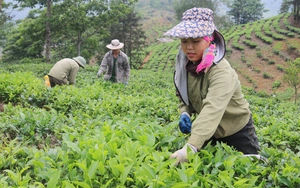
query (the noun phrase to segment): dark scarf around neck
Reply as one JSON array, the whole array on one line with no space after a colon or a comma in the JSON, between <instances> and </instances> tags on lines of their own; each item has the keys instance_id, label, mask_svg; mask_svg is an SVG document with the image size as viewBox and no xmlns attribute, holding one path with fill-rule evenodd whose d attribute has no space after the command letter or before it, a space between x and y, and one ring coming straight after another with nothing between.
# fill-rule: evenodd
<instances>
[{"instance_id":1,"label":"dark scarf around neck","mask_svg":"<svg viewBox=\"0 0 300 188\"><path fill-rule=\"evenodd\" d=\"M198 76L203 75L201 74L205 72L203 71L202 71L198 73L196 72L197 66L198 66L200 62L196 64L192 63L194 62L188 61L185 67L186 67L186 70L193 76Z\"/></svg>"}]
</instances>

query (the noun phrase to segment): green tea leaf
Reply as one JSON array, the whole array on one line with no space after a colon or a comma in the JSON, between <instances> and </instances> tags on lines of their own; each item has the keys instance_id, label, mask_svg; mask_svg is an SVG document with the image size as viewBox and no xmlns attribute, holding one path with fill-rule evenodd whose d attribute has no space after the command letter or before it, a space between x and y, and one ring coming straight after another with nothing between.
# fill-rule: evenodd
<instances>
[{"instance_id":1,"label":"green tea leaf","mask_svg":"<svg viewBox=\"0 0 300 188\"><path fill-rule=\"evenodd\" d=\"M133 165L132 163L131 165L130 165L126 167L125 168L124 172L122 173L120 178L121 180L121 185L124 185L127 179L129 173Z\"/></svg>"},{"instance_id":2,"label":"green tea leaf","mask_svg":"<svg viewBox=\"0 0 300 188\"><path fill-rule=\"evenodd\" d=\"M92 161L92 162L88 169L88 175L90 179L93 179L98 168L99 164L99 162L97 161Z\"/></svg>"},{"instance_id":3,"label":"green tea leaf","mask_svg":"<svg viewBox=\"0 0 300 188\"><path fill-rule=\"evenodd\" d=\"M221 180L225 183L228 188L234 188L234 187L231 182L231 177L227 171L221 171L218 176L218 178L219 176Z\"/></svg>"},{"instance_id":4,"label":"green tea leaf","mask_svg":"<svg viewBox=\"0 0 300 188\"><path fill-rule=\"evenodd\" d=\"M60 172L57 170L56 169L54 173L52 173L50 177L51 177L47 184L47 188L53 188L57 187L58 180L60 179Z\"/></svg>"}]
</instances>

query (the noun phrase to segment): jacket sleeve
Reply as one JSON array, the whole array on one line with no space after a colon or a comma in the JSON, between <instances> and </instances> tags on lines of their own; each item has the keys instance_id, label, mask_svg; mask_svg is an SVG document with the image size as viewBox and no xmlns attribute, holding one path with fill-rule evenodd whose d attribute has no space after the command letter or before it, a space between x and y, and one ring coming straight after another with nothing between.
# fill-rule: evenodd
<instances>
[{"instance_id":1,"label":"jacket sleeve","mask_svg":"<svg viewBox=\"0 0 300 188\"><path fill-rule=\"evenodd\" d=\"M214 134L223 116L228 104L232 97L237 87L236 83L238 78L232 69L228 70L223 69L219 69L215 67L213 72L209 76L209 88L206 97L203 101L203 107L201 111L194 121L192 125L191 137L189 138L188 143L189 143L200 149L203 145L205 141L210 139Z\"/></svg>"},{"instance_id":2,"label":"jacket sleeve","mask_svg":"<svg viewBox=\"0 0 300 188\"><path fill-rule=\"evenodd\" d=\"M108 59L109 53L110 52L106 53L102 60L101 64L100 65L99 71L102 73L106 71L107 69L108 63Z\"/></svg>"},{"instance_id":3,"label":"jacket sleeve","mask_svg":"<svg viewBox=\"0 0 300 188\"><path fill-rule=\"evenodd\" d=\"M76 82L76 76L79 70L79 66L72 66L70 73L68 78L69 84L75 84Z\"/></svg>"},{"instance_id":4,"label":"jacket sleeve","mask_svg":"<svg viewBox=\"0 0 300 188\"><path fill-rule=\"evenodd\" d=\"M187 105L181 101L181 103L179 105L180 116L183 112L187 112L191 117L192 115L192 114L194 111L193 107L189 105Z\"/></svg>"},{"instance_id":5,"label":"jacket sleeve","mask_svg":"<svg viewBox=\"0 0 300 188\"><path fill-rule=\"evenodd\" d=\"M128 56L126 54L124 57L123 70L124 68L124 81L128 81L130 74L130 65L128 60Z\"/></svg>"}]
</instances>

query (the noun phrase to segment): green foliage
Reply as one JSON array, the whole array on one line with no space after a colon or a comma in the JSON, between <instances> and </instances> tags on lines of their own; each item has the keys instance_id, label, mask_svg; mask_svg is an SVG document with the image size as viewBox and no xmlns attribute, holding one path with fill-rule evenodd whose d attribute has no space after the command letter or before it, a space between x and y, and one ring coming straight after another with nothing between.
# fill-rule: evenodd
<instances>
[{"instance_id":1,"label":"green foliage","mask_svg":"<svg viewBox=\"0 0 300 188\"><path fill-rule=\"evenodd\" d=\"M284 0L281 5L280 12L281 13L285 13L289 11L291 8L293 11L293 15L294 19L298 24L300 20L300 18L299 11L298 11L300 7L299 0Z\"/></svg>"},{"instance_id":2,"label":"green foliage","mask_svg":"<svg viewBox=\"0 0 300 188\"><path fill-rule=\"evenodd\" d=\"M46 90L44 86L40 84L37 83L41 83L43 82L39 79L33 76L32 73L26 72L17 72L15 73L4 73L0 75L0 77L2 81L0 84L1 93L0 96L0 101L2 101L6 103L11 103L9 102L16 104L21 102L24 106L39 105L37 106L43 105L44 101L42 98L44 97L40 95L43 93L38 92L38 90ZM32 83L28 82L28 79L32 81Z\"/></svg>"},{"instance_id":3,"label":"green foliage","mask_svg":"<svg viewBox=\"0 0 300 188\"><path fill-rule=\"evenodd\" d=\"M295 93L295 105L297 100L298 94L298 90L300 86L300 58L298 58L293 62L289 62L287 63L288 67L285 70L284 81L285 81L294 89Z\"/></svg>"},{"instance_id":4,"label":"green foliage","mask_svg":"<svg viewBox=\"0 0 300 188\"><path fill-rule=\"evenodd\" d=\"M160 43L154 46L149 46L147 52L152 52L149 60L144 66L145 70L133 70L128 86L106 82L96 77L97 67L88 66L78 73L76 86L65 86L48 89L44 86L43 77L52 66L44 63L30 64L31 59L24 58L20 64L12 64L4 63L0 64L0 103L4 103L5 110L0 115L0 187L86 187L268 187L300 187L299 132L299 106L282 100L288 100L294 95L291 90L271 96L264 92L257 93L254 89L257 81L245 73L241 73L249 82L253 83L253 87L244 89L246 97L250 104L261 148L261 154L269 158L268 164L246 158L225 144L219 144L214 147L209 145L196 155L189 154L189 163L185 163L177 167L172 166L174 161L168 160L170 153L182 147L187 138L178 131L178 114L177 110L178 100L175 95L173 80L174 60L178 49L179 42L175 41L167 43ZM299 61L293 61L294 65L298 67ZM272 86L278 86L279 82L275 81ZM282 49L275 47L280 55ZM266 54L262 47L261 54ZM293 46L297 43L288 42ZM242 59L249 60L244 55ZM234 28L240 33L239 28ZM230 33L227 38L232 38Z\"/></svg>"},{"instance_id":5,"label":"green foliage","mask_svg":"<svg viewBox=\"0 0 300 188\"><path fill-rule=\"evenodd\" d=\"M44 29L44 23L40 22L42 21L38 19L26 19L15 28L9 33L7 33L9 37L6 39L8 40L3 50L3 56L2 58L4 62L10 62L19 60L26 57L27 58L42 58L42 54L44 42L43 39L45 30Z\"/></svg>"},{"instance_id":6,"label":"green foliage","mask_svg":"<svg viewBox=\"0 0 300 188\"><path fill-rule=\"evenodd\" d=\"M267 79L271 79L272 77L269 73L265 72L263 74L263 78Z\"/></svg>"},{"instance_id":7,"label":"green foliage","mask_svg":"<svg viewBox=\"0 0 300 188\"><path fill-rule=\"evenodd\" d=\"M53 5L51 23L53 43L55 44L55 49L56 60L69 55L69 54L73 54L73 56L80 55L85 55L85 58L89 58L96 54L97 54L97 48L99 48L99 41L104 38L108 36L107 33L108 29L111 24L116 22L120 15L119 11L114 8L111 4L104 1L85 1L74 0L70 1L65 1L61 3ZM112 6L110 10L108 10L108 6ZM121 11L127 11L123 9Z\"/></svg>"},{"instance_id":8,"label":"green foliage","mask_svg":"<svg viewBox=\"0 0 300 188\"><path fill-rule=\"evenodd\" d=\"M244 40L243 42L251 48L256 48L257 47L257 43L254 42L250 40Z\"/></svg>"},{"instance_id":9,"label":"green foliage","mask_svg":"<svg viewBox=\"0 0 300 188\"><path fill-rule=\"evenodd\" d=\"M243 24L256 21L262 19L263 17L263 13L266 12L266 11L263 4L259 1L257 0L253 0L243 1L235 0L228 6L230 9L228 13L228 14L232 16L234 20L235 24L240 25L238 24Z\"/></svg>"},{"instance_id":10,"label":"green foliage","mask_svg":"<svg viewBox=\"0 0 300 188\"><path fill-rule=\"evenodd\" d=\"M6 41L7 39L8 33L10 33L14 26L15 25L11 22L6 22L5 24L4 22L2 26L1 24L0 31L0 46L3 47L6 45ZM1 50L1 56L2 54L2 48Z\"/></svg>"},{"instance_id":11,"label":"green foliage","mask_svg":"<svg viewBox=\"0 0 300 188\"><path fill-rule=\"evenodd\" d=\"M188 0L190 1L182 0L174 0L174 1L173 5L176 17L176 19L180 21L183 13L187 10L194 7L205 7L211 9L214 13L214 22L216 26L217 24L218 29L222 29L231 27L232 26L232 22L229 17L225 15L221 15L219 10L222 10L224 5L224 0L217 0L213 1L209 0L200 0L202 1L194 0Z\"/></svg>"},{"instance_id":12,"label":"green foliage","mask_svg":"<svg viewBox=\"0 0 300 188\"><path fill-rule=\"evenodd\" d=\"M216 7L217 5L211 1L206 0L202 1L197 1L193 0L191 1L179 0L175 0L174 3L174 9L176 13L176 16L177 20L181 20L182 15L185 11L194 7L205 7L210 9L214 12L217 12L215 11L217 7Z\"/></svg>"},{"instance_id":13,"label":"green foliage","mask_svg":"<svg viewBox=\"0 0 300 188\"><path fill-rule=\"evenodd\" d=\"M154 72L150 70L132 70L131 78L128 85L110 83L96 77L97 67L89 66L78 74L78 83L74 86L64 86L47 89L44 85L42 72L52 65L30 64L22 66L6 64L1 64L0 71L0 78L5 81L0 83L0 103L4 103L4 111L0 113L0 133L1 137L0 148L0 187L45 187L46 183L50 187L160 187L292 187L296 187L300 185L299 135L299 121L298 106L282 101L278 96L272 97L265 93L256 93L252 88L244 89L245 95L250 104L259 141L261 145L261 154L269 158L268 164L246 157L224 144L218 143L215 147L209 144L196 155L189 153L189 163L183 163L177 167L173 165L174 160L168 160L170 153L182 147L187 139L186 135L181 134L178 128L178 115L177 108L178 102L173 83L173 72Z\"/></svg>"},{"instance_id":14,"label":"green foliage","mask_svg":"<svg viewBox=\"0 0 300 188\"><path fill-rule=\"evenodd\" d=\"M23 58L40 58L44 57L44 49L46 28L45 27L45 21L49 21L51 32L51 61L54 62L62 58L67 57L81 55L88 59L103 52L98 48L105 48L106 43L100 42L105 38L109 38L109 32L110 26L117 23L122 19L133 13L131 8L136 1L129 1L125 4L123 1L117 0L107 2L102 0L97 1L67 0L54 3L50 13L50 18L47 14L45 1L21 1L20 6L25 7L39 5L42 7L39 11L35 10L36 14L31 18L27 18L21 21L13 31L7 34L8 40L3 52L4 54L3 59L5 63L17 61ZM127 31L133 31L130 34L131 38L126 38L126 42L131 40L135 44L143 44L143 40L133 38L138 33L142 36L143 32L140 28L136 30L139 19L130 17L131 24L125 23ZM131 45L131 51L140 49L141 46L135 45ZM120 33L124 34L123 29ZM126 32L126 37L129 32ZM119 26L117 28L124 28ZM137 59L135 57L131 59Z\"/></svg>"},{"instance_id":15,"label":"green foliage","mask_svg":"<svg viewBox=\"0 0 300 188\"><path fill-rule=\"evenodd\" d=\"M278 64L276 66L279 71L280 69L280 71L284 72L284 67L282 65Z\"/></svg>"},{"instance_id":16,"label":"green foliage","mask_svg":"<svg viewBox=\"0 0 300 188\"><path fill-rule=\"evenodd\" d=\"M11 7L11 3L7 3L4 1L0 1L1 5L0 6L0 28L4 27L2 26L4 25L12 19L12 18L9 13L9 9L11 8L10 5Z\"/></svg>"},{"instance_id":17,"label":"green foliage","mask_svg":"<svg viewBox=\"0 0 300 188\"><path fill-rule=\"evenodd\" d=\"M108 44L111 42L111 39L118 39L125 44L123 50L130 58L130 64L131 68L138 69L142 64L144 56L145 58L145 53L144 51L147 45L146 44L146 37L145 33L142 28L142 24L140 24L140 18L135 11L133 5L129 4L124 7L121 8L123 9L127 8L128 9L118 21L118 22L114 24L109 28L109 33L110 31L109 37L104 40L105 43ZM108 48L104 49L106 51L107 49Z\"/></svg>"},{"instance_id":18,"label":"green foliage","mask_svg":"<svg viewBox=\"0 0 300 188\"><path fill-rule=\"evenodd\" d=\"M275 89L279 88L281 84L282 83L278 80L277 80L272 84L272 88Z\"/></svg>"},{"instance_id":19,"label":"green foliage","mask_svg":"<svg viewBox=\"0 0 300 188\"><path fill-rule=\"evenodd\" d=\"M274 60L270 60L269 59L268 64L271 65L275 64Z\"/></svg>"}]
</instances>

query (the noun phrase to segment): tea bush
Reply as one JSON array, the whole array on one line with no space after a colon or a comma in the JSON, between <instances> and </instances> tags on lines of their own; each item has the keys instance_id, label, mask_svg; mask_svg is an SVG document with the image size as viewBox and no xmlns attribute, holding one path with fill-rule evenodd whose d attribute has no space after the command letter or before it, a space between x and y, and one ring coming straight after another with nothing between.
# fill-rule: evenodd
<instances>
[{"instance_id":1,"label":"tea bush","mask_svg":"<svg viewBox=\"0 0 300 188\"><path fill-rule=\"evenodd\" d=\"M104 82L102 78L96 77L98 66L89 66L85 69L79 71L76 86L62 86L49 89L45 87L43 77L46 68L50 69L50 65L26 64L26 66L0 65L0 102L4 104L5 109L0 115L0 187L154 187L260 187L264 188L279 187L300 187L300 148L299 107L287 101L261 93L257 93L250 89L244 89L245 95L250 104L261 148L261 154L269 159L268 163L246 157L225 144L218 143L215 147L208 145L195 155L189 153L189 163L184 163L175 168L173 160L169 160L170 154L183 146L187 138L178 129L179 114L177 108L179 100L175 95L173 80L173 71L157 72L146 70L132 70L128 86ZM34 71L24 69L28 67L35 67Z\"/></svg>"}]
</instances>

